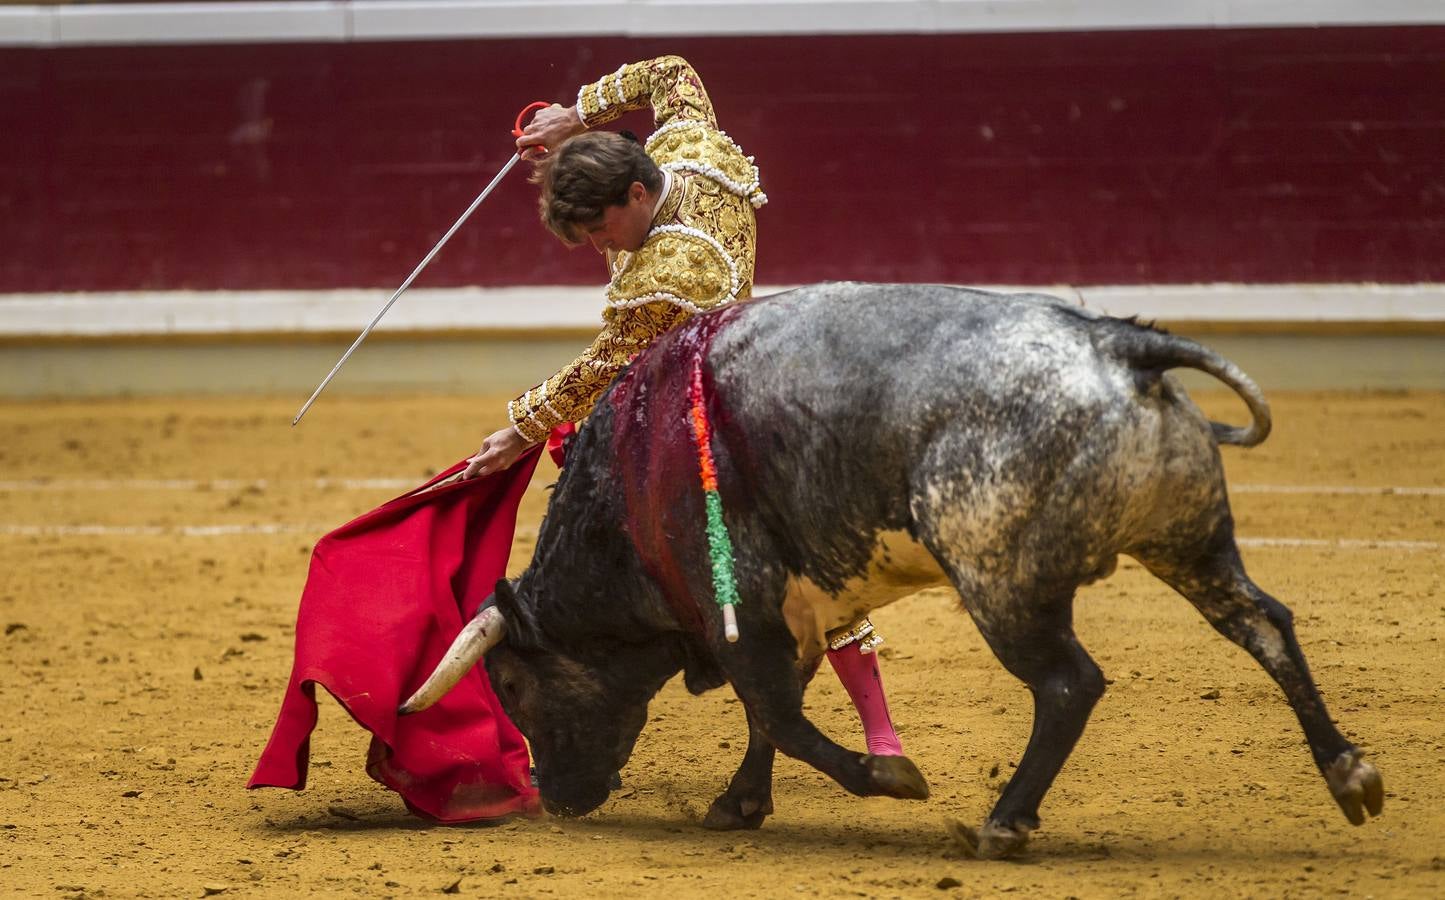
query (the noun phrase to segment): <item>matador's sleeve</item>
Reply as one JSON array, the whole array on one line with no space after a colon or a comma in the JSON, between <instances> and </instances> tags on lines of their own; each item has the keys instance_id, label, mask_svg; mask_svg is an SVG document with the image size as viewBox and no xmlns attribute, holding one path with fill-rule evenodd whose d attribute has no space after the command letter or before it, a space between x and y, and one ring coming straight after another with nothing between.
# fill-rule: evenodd
<instances>
[{"instance_id":1,"label":"matador's sleeve","mask_svg":"<svg viewBox=\"0 0 1445 900\"><path fill-rule=\"evenodd\" d=\"M577 97L576 108L584 125L592 127L614 120L624 112L642 109L650 105L654 112L655 126L660 127L674 120L701 120L716 129L716 121L711 104L700 79L688 62L679 56L670 55L643 62L624 65L615 72L581 88Z\"/></svg>"},{"instance_id":2,"label":"matador's sleeve","mask_svg":"<svg viewBox=\"0 0 1445 900\"><path fill-rule=\"evenodd\" d=\"M606 324L590 346L581 355L544 382L507 404L508 417L520 435L531 444L545 439L554 427L564 422L580 421L589 414L604 390L630 360L687 314L666 303L656 302L624 310L610 310Z\"/></svg>"},{"instance_id":3,"label":"matador's sleeve","mask_svg":"<svg viewBox=\"0 0 1445 900\"><path fill-rule=\"evenodd\" d=\"M585 419L609 383L635 355L648 347L655 339L690 315L730 302L739 294L739 273L723 247L714 239L694 229L677 226L662 226L623 264L607 288L606 326L583 354L546 381L508 403L508 416L520 435L530 442L542 441L557 424Z\"/></svg>"}]
</instances>

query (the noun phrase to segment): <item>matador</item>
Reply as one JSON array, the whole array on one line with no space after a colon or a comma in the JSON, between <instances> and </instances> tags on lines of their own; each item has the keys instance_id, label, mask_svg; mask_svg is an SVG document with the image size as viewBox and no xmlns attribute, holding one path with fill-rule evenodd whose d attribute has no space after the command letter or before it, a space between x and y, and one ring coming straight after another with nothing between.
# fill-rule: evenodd
<instances>
[{"instance_id":1,"label":"matador","mask_svg":"<svg viewBox=\"0 0 1445 900\"><path fill-rule=\"evenodd\" d=\"M534 178L541 186L540 212L544 225L567 244L589 244L606 255L609 274L601 332L580 356L506 405L510 425L487 438L465 472L467 478L506 469L526 448L545 440L555 427L584 419L615 376L655 339L690 316L752 296L757 231L754 210L767 202L754 161L720 127L698 73L680 56L666 56L621 67L580 89L574 106L542 109L517 141L517 148L537 161ZM870 754L902 754L882 690L875 649L880 640L867 619L829 634L828 658L851 697L864 725ZM651 107L656 128L643 146L621 133L589 131L624 114Z\"/></svg>"}]
</instances>

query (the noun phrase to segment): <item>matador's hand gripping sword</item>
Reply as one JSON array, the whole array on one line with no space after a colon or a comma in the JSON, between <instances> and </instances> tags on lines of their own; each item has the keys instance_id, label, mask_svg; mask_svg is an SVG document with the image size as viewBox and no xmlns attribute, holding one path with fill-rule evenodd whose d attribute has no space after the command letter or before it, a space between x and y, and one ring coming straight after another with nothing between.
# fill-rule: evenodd
<instances>
[{"instance_id":1,"label":"matador's hand gripping sword","mask_svg":"<svg viewBox=\"0 0 1445 900\"><path fill-rule=\"evenodd\" d=\"M452 236L523 156L520 150L509 160L412 272L361 333L301 408L293 420L293 427L297 424L342 366L360 345L395 302ZM551 106L548 102L538 101L527 105L518 115L512 132L515 137L521 137L523 132L523 122L532 111Z\"/></svg>"}]
</instances>

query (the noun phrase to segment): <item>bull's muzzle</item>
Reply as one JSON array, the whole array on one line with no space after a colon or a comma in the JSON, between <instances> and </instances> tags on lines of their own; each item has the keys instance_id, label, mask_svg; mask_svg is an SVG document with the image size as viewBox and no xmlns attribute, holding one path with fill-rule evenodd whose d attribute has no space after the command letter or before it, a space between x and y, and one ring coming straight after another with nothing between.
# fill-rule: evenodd
<instances>
[{"instance_id":1,"label":"bull's muzzle","mask_svg":"<svg viewBox=\"0 0 1445 900\"><path fill-rule=\"evenodd\" d=\"M544 808L549 814L560 817L573 818L584 816L602 806L611 794L610 786L606 781L587 785L569 785L565 786L549 785L548 780L543 780L540 795Z\"/></svg>"},{"instance_id":2,"label":"bull's muzzle","mask_svg":"<svg viewBox=\"0 0 1445 900\"><path fill-rule=\"evenodd\" d=\"M433 672L424 683L398 710L399 714L405 715L421 711L435 704L471 670L486 652L502 640L505 635L506 623L503 614L494 606L485 603L475 617L463 628Z\"/></svg>"}]
</instances>

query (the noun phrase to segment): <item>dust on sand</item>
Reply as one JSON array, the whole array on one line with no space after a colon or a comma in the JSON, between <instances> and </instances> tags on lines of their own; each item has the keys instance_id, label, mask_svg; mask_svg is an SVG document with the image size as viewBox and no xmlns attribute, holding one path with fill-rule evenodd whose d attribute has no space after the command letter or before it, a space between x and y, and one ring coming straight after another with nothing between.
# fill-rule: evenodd
<instances>
[{"instance_id":1,"label":"dust on sand","mask_svg":"<svg viewBox=\"0 0 1445 900\"><path fill-rule=\"evenodd\" d=\"M934 787L928 803L853 798L801 762L778 760L775 815L759 832L710 834L696 824L737 763L746 738L742 710L726 689L693 699L675 682L658 697L619 794L585 820L524 820L491 827L436 827L414 817L362 772L366 735L325 700L307 792L242 790L271 726L289 671L295 605L315 537L469 452L497 423L497 398L331 397L295 431L287 427L295 398L0 403L0 626L0 892L30 896L376 895L909 896L1359 896L1445 895L1445 720L1443 699L1445 495L1434 493L1273 493L1257 485L1445 486L1445 393L1275 393L1276 433L1260 449L1225 451L1241 537L1316 540L1302 546L1245 546L1252 576L1293 609L1301 641L1331 711L1383 772L1388 793L1384 816L1359 829L1346 824L1312 765L1299 729L1277 689L1247 655L1215 634L1187 604L1126 559L1116 576L1081 593L1077 629L1112 683L1042 809L1043 824L1022 861L985 863L959 858L943 828L946 816L980 823L1028 739L1031 698L995 661L947 591L928 591L880 612L887 684L903 741ZM860 746L859 730L842 689L825 671L808 696L808 712L825 731ZM545 462L524 507L513 569L527 562L552 475ZM1202 402L1215 417L1243 418L1230 397L1207 393ZM401 481L372 486L343 480L381 476Z\"/></svg>"}]
</instances>

